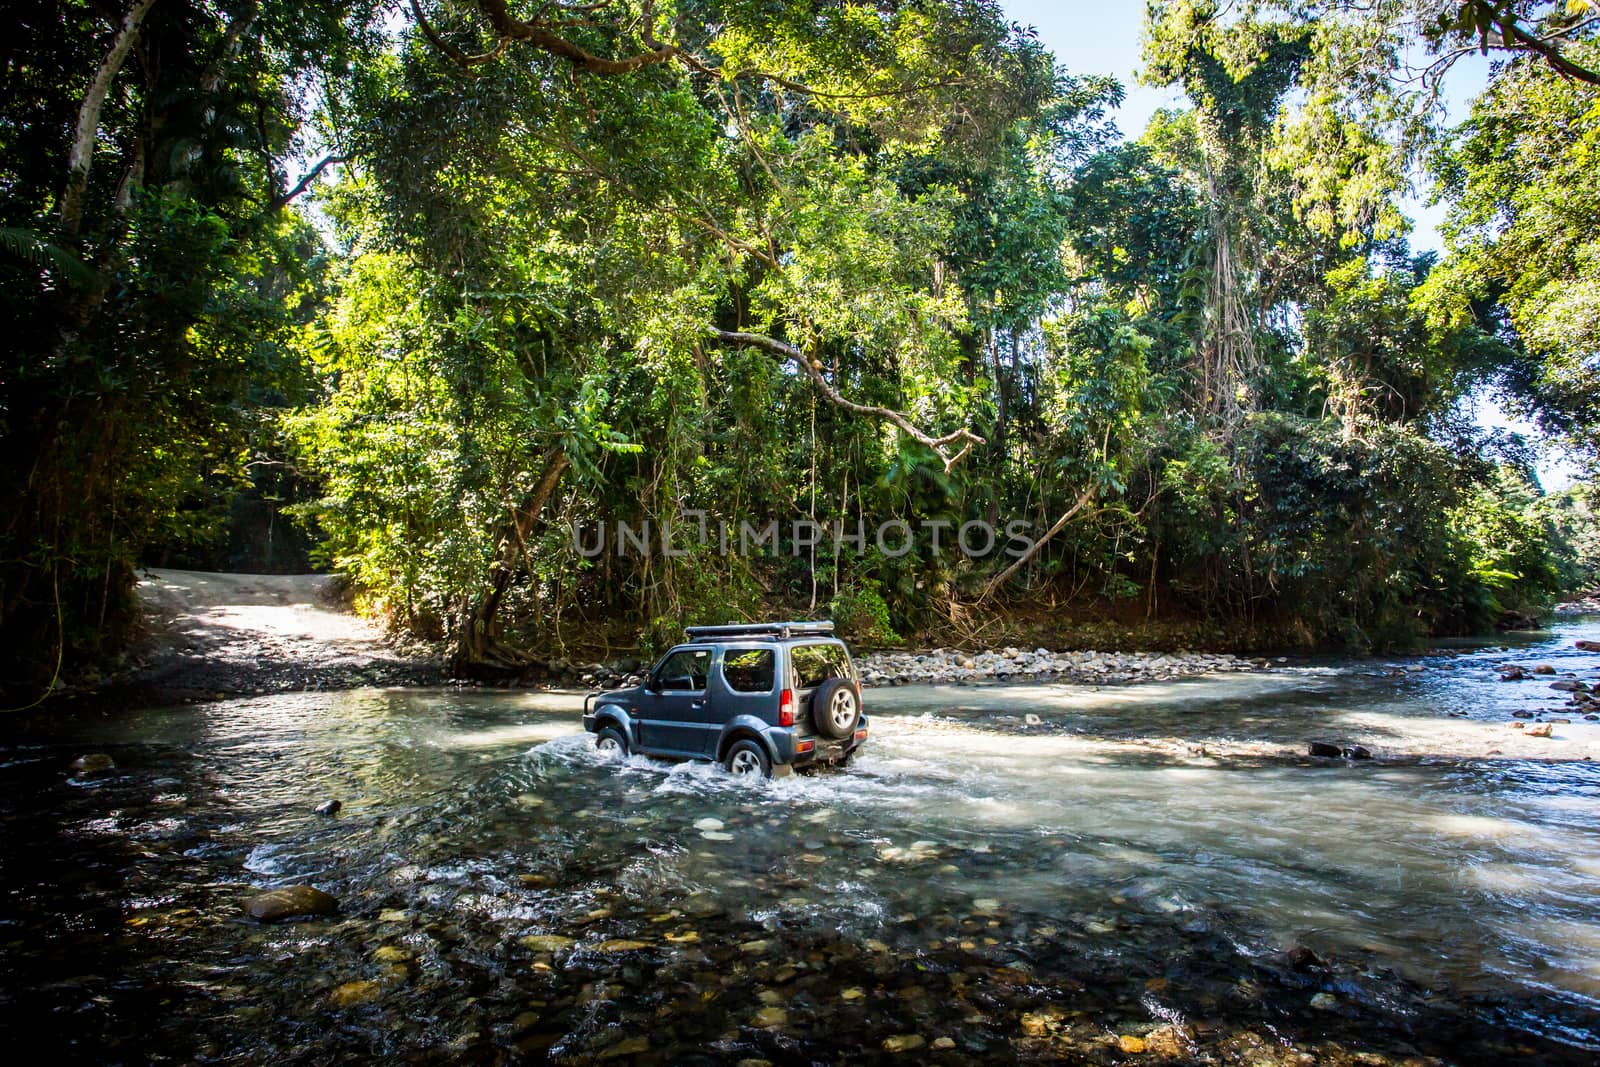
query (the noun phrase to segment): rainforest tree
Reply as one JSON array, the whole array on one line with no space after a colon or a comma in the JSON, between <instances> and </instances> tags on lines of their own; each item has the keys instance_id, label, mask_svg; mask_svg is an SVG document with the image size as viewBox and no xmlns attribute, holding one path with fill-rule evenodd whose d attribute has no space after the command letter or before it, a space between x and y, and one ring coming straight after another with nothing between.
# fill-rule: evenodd
<instances>
[{"instance_id":1,"label":"rainforest tree","mask_svg":"<svg viewBox=\"0 0 1600 1067\"><path fill-rule=\"evenodd\" d=\"M137 0L116 11L89 2L9 4L0 100L0 298L11 333L0 370L0 445L7 457L0 553L0 644L5 650L4 687L13 694L44 692L63 657L89 660L119 649L133 620L132 567L154 546L206 537L220 491L242 472L256 402L264 395L292 396L300 379L288 332L311 315L321 256L319 240L289 205L328 164L313 162L312 148L335 143L343 80L351 65L374 48L373 5Z\"/></svg>"}]
</instances>

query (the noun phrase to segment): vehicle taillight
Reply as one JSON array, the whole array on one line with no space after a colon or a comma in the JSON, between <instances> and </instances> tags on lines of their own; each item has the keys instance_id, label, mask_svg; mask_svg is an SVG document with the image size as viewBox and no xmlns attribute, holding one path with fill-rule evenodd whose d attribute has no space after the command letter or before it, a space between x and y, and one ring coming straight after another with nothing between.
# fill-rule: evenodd
<instances>
[{"instance_id":1,"label":"vehicle taillight","mask_svg":"<svg viewBox=\"0 0 1600 1067\"><path fill-rule=\"evenodd\" d=\"M778 726L793 726L795 721L795 705L793 691L788 688L781 692L778 719Z\"/></svg>"}]
</instances>

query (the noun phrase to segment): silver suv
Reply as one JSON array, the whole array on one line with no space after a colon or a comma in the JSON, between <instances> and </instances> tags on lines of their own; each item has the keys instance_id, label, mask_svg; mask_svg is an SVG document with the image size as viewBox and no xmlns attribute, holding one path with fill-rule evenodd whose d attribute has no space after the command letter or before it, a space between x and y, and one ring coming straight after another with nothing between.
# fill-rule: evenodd
<instances>
[{"instance_id":1,"label":"silver suv","mask_svg":"<svg viewBox=\"0 0 1600 1067\"><path fill-rule=\"evenodd\" d=\"M798 767L844 764L867 739L867 718L862 712L861 686L847 646L834 635L832 622L782 622L687 627L689 641L670 650L653 668L644 683L632 688L591 694L585 699L584 729L594 734L597 749L620 757L635 752L653 757L716 760L734 774L784 775Z\"/></svg>"}]
</instances>

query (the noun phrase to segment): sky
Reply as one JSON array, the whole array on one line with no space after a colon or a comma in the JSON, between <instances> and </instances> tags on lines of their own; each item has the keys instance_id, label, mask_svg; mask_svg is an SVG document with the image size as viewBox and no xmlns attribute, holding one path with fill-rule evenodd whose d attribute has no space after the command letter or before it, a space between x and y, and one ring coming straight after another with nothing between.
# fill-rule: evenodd
<instances>
[{"instance_id":1,"label":"sky","mask_svg":"<svg viewBox=\"0 0 1600 1067\"><path fill-rule=\"evenodd\" d=\"M1013 21L1035 27L1041 42L1071 74L1112 74L1122 82L1127 98L1113 114L1120 133L1127 138L1138 137L1158 108L1187 106L1181 90L1141 85L1137 79L1142 49L1141 32L1145 3L1128 0L1004 0L1005 11ZM1443 250L1439 229L1444 217L1444 207L1427 205L1425 187L1403 200L1400 207L1415 221L1410 243L1417 250ZM1483 83L1487 67L1483 60L1471 56L1452 69L1443 86L1450 117L1462 117L1473 94ZM1547 490L1558 490L1582 475L1579 469L1559 448L1547 447L1539 467L1540 481ZM1480 425L1508 428L1534 438L1533 426L1509 416L1492 394L1470 398L1474 417Z\"/></svg>"}]
</instances>

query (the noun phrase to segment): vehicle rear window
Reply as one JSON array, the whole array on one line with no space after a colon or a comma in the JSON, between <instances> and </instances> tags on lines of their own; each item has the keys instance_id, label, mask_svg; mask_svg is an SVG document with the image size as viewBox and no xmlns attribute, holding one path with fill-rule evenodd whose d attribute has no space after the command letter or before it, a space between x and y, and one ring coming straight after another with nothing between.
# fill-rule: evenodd
<instances>
[{"instance_id":1,"label":"vehicle rear window","mask_svg":"<svg viewBox=\"0 0 1600 1067\"><path fill-rule=\"evenodd\" d=\"M774 653L772 649L735 649L724 652L723 673L729 687L735 691L753 693L767 693L772 690L774 681Z\"/></svg>"},{"instance_id":2,"label":"vehicle rear window","mask_svg":"<svg viewBox=\"0 0 1600 1067\"><path fill-rule=\"evenodd\" d=\"M835 644L794 645L790 650L793 679L792 687L796 689L812 689L827 679L836 677L848 679L852 677L847 654L842 646Z\"/></svg>"}]
</instances>

